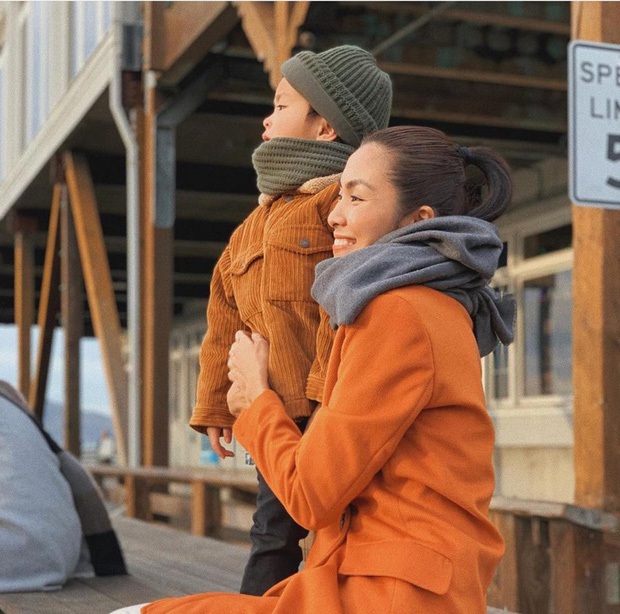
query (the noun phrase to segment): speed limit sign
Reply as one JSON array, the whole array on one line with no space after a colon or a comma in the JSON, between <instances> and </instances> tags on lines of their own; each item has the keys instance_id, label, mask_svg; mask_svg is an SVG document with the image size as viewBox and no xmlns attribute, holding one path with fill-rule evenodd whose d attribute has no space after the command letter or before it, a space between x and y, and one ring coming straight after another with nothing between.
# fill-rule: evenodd
<instances>
[{"instance_id":1,"label":"speed limit sign","mask_svg":"<svg viewBox=\"0 0 620 614\"><path fill-rule=\"evenodd\" d=\"M569 47L568 103L569 115L569 189L571 200L577 204L616 209L620 209L620 45L615 45L585 41L572 41Z\"/></svg>"}]
</instances>

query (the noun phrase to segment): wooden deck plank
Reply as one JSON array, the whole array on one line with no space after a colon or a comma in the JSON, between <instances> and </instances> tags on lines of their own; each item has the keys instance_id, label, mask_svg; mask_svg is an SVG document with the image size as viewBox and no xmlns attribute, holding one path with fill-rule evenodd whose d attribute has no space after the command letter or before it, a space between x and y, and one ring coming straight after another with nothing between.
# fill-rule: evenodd
<instances>
[{"instance_id":1,"label":"wooden deck plank","mask_svg":"<svg viewBox=\"0 0 620 614\"><path fill-rule=\"evenodd\" d=\"M152 601L160 598L212 591L238 592L241 578L248 554L248 549L209 538L199 537L159 525L125 517L112 519L123 548L130 575L71 580L61 591L45 592L0 594L0 611L5 614L107 614L122 606ZM489 608L487 614L506 612Z\"/></svg>"},{"instance_id":2,"label":"wooden deck plank","mask_svg":"<svg viewBox=\"0 0 620 614\"><path fill-rule=\"evenodd\" d=\"M0 610L5 614L105 614L124 605L146 602L165 597L190 594L209 591L238 591L241 577L248 555L248 549L209 538L198 537L168 527L129 518L120 517L112 520L122 546L130 575L70 580L61 591L0 594Z\"/></svg>"}]
</instances>

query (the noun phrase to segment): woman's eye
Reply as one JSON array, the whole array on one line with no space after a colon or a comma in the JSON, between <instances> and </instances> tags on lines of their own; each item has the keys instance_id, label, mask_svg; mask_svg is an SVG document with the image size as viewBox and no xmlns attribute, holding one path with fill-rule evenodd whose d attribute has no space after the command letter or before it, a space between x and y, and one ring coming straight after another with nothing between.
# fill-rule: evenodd
<instances>
[{"instance_id":1,"label":"woman's eye","mask_svg":"<svg viewBox=\"0 0 620 614\"><path fill-rule=\"evenodd\" d=\"M276 105L275 108L277 110L281 110L286 107L283 105Z\"/></svg>"},{"instance_id":2,"label":"woman's eye","mask_svg":"<svg viewBox=\"0 0 620 614\"><path fill-rule=\"evenodd\" d=\"M358 202L362 201L362 199L352 194L350 198L352 202Z\"/></svg>"}]
</instances>

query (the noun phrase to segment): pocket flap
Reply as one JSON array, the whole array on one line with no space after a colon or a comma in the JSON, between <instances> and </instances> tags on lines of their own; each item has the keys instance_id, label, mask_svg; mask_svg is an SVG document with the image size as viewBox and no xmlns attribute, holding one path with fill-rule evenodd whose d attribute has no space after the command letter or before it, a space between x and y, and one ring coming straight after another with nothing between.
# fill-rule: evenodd
<instances>
[{"instance_id":1,"label":"pocket flap","mask_svg":"<svg viewBox=\"0 0 620 614\"><path fill-rule=\"evenodd\" d=\"M254 261L263 256L263 249L261 244L254 244L249 246L239 254L231 261L230 272L233 275L240 275L244 274Z\"/></svg>"},{"instance_id":2,"label":"pocket flap","mask_svg":"<svg viewBox=\"0 0 620 614\"><path fill-rule=\"evenodd\" d=\"M269 246L301 254L311 254L328 251L331 251L333 242L333 235L324 227L320 225L299 224L279 228L272 233L268 240Z\"/></svg>"},{"instance_id":3,"label":"pocket flap","mask_svg":"<svg viewBox=\"0 0 620 614\"><path fill-rule=\"evenodd\" d=\"M344 575L380 576L397 578L439 595L447 593L453 574L453 565L451 560L444 555L430 548L412 540L386 541L364 544L347 544L345 558L338 572Z\"/></svg>"}]
</instances>

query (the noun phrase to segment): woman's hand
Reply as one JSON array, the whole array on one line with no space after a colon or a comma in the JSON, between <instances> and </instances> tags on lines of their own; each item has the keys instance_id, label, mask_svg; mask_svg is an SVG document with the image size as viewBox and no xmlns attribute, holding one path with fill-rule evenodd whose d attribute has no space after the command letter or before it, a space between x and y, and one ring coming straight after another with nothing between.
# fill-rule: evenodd
<instances>
[{"instance_id":1,"label":"woman's hand","mask_svg":"<svg viewBox=\"0 0 620 614\"><path fill-rule=\"evenodd\" d=\"M242 410L249 406L260 394L269 388L268 375L269 344L259 333L250 334L243 331L238 331L235 336L235 340L229 352L228 366L229 370L228 376L232 384L227 396L229 410L235 417L239 416Z\"/></svg>"}]
</instances>

